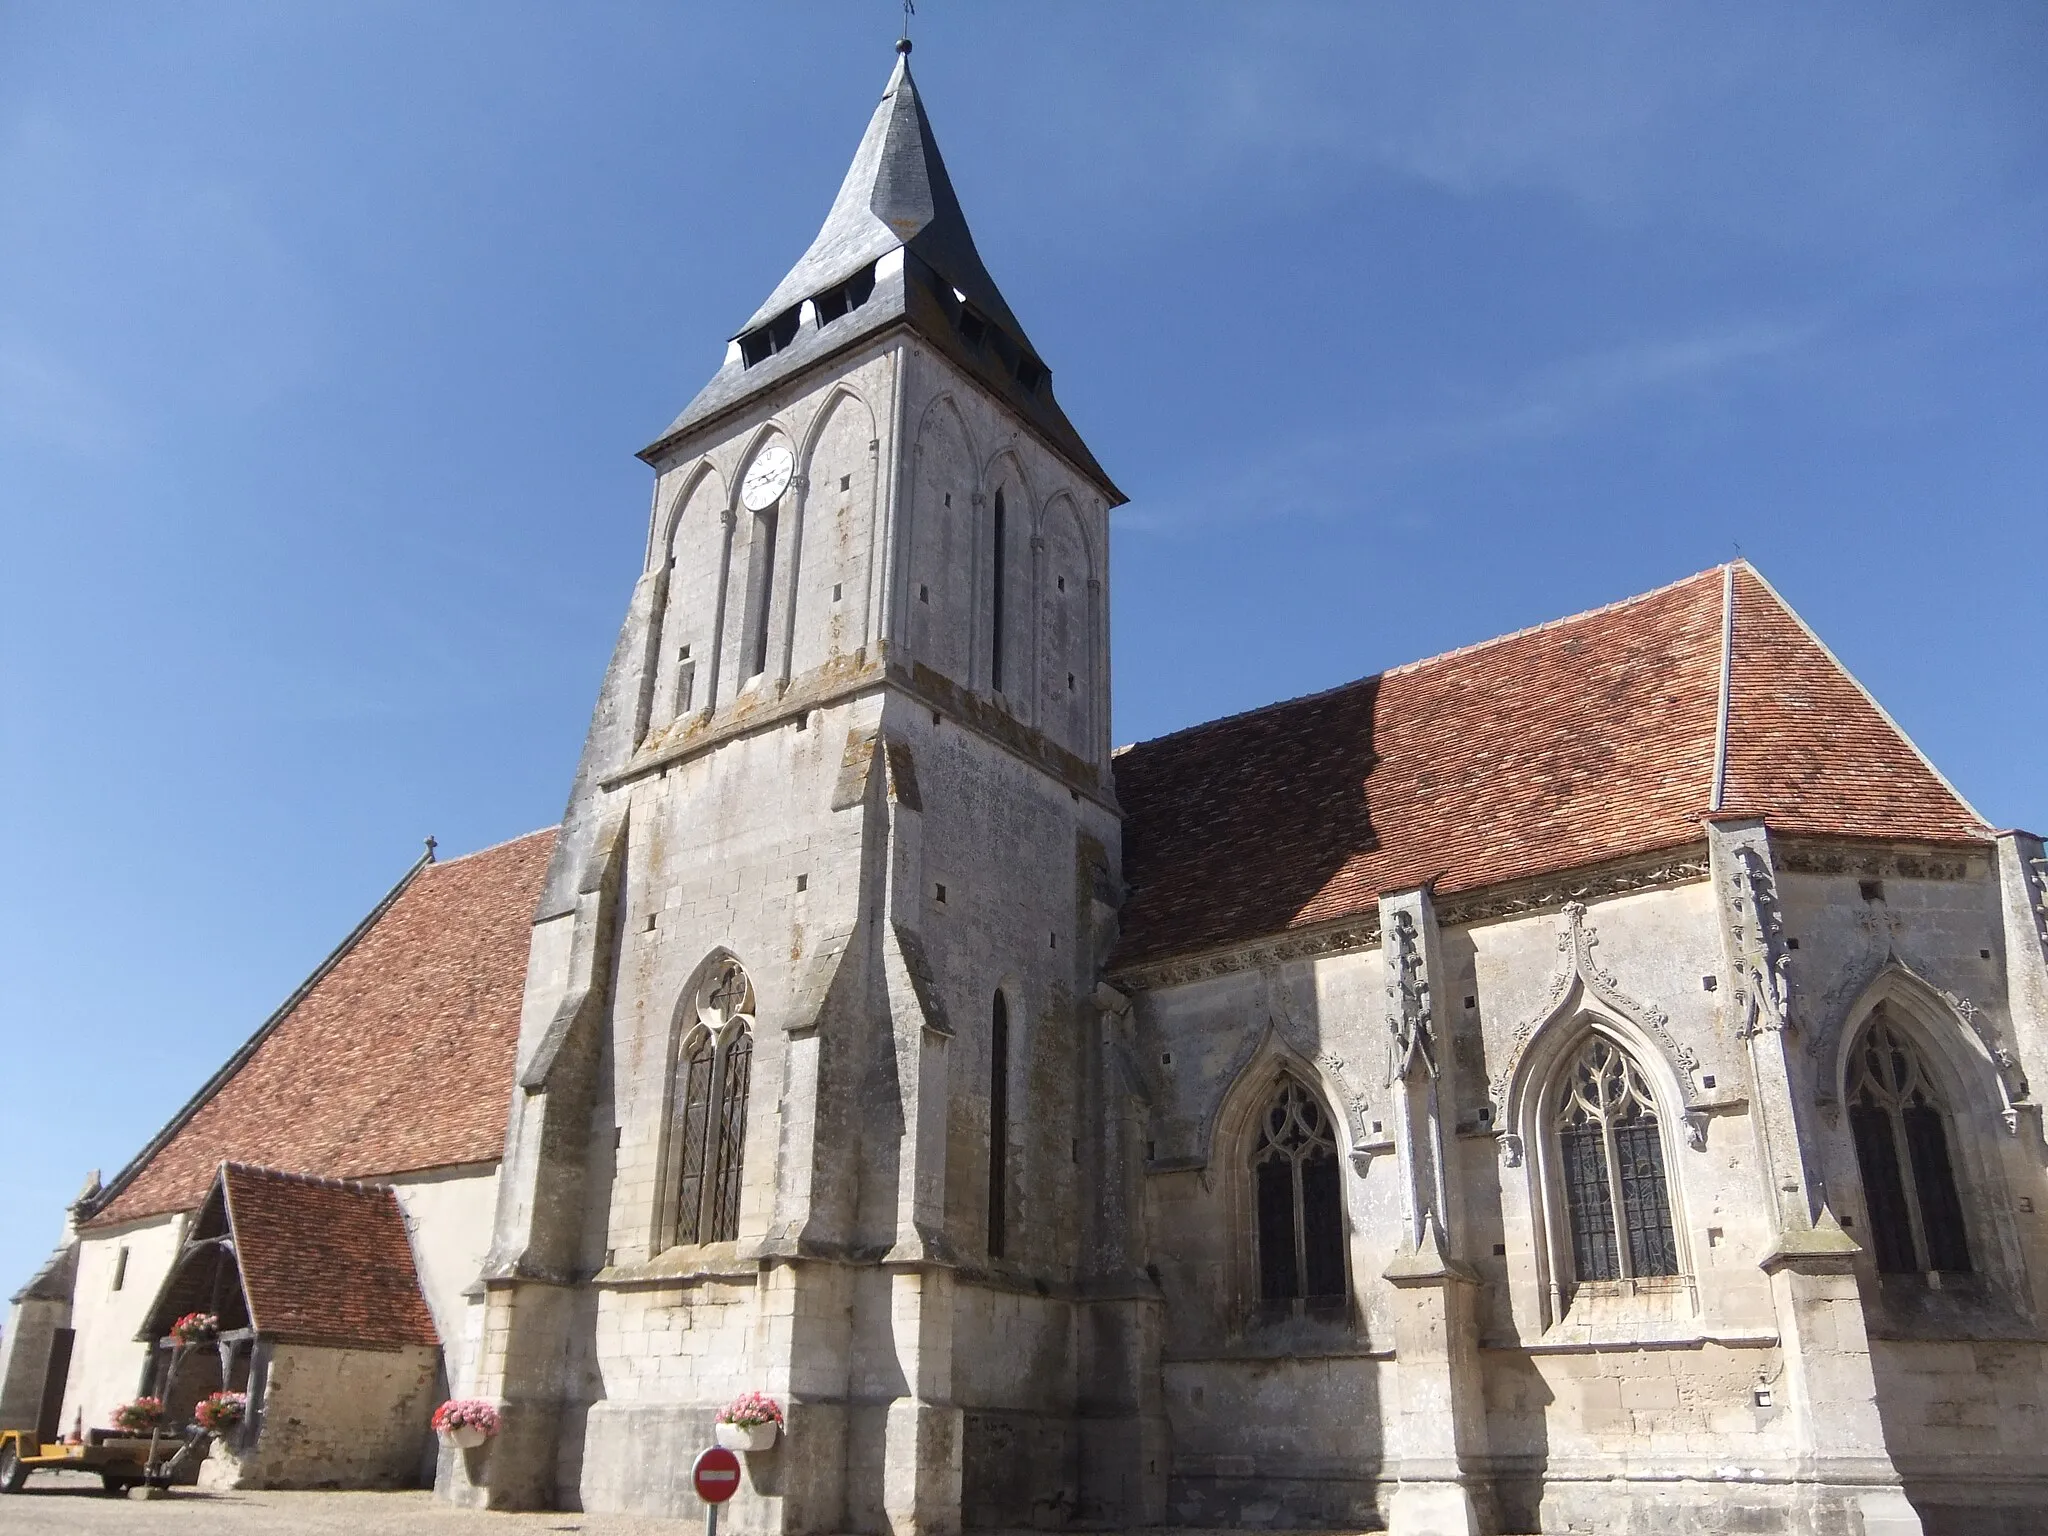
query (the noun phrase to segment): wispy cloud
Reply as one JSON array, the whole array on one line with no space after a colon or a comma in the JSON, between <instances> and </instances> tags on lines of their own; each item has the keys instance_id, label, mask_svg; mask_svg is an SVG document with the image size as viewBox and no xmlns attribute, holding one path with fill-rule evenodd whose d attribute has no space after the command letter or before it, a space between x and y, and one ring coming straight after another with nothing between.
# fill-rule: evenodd
<instances>
[{"instance_id":1,"label":"wispy cloud","mask_svg":"<svg viewBox=\"0 0 2048 1536\"><path fill-rule=\"evenodd\" d=\"M1305 201L1326 202L1333 173L1400 178L1465 198L1515 194L1560 199L1602 223L1710 228L1773 247L1808 249L1879 273L2004 278L2042 266L2048 209L2024 190L2048 144L2048 102L2039 89L2040 60L2048 50L2048 9L2031 0L1938 11L1830 0L1795 6L1590 0L1567 6L1518 0L1405 7L1343 3L1245 7L1180 59L1171 96L1148 96L1145 118L1122 116L1113 77L1134 62L1115 55L1077 60L1077 72L1101 72L1067 126L1070 152L1099 174L1116 155L1120 196L1170 188L1161 208L1180 202L1187 183L1224 185L1269 204L1297 182Z\"/></svg>"},{"instance_id":2,"label":"wispy cloud","mask_svg":"<svg viewBox=\"0 0 2048 1536\"><path fill-rule=\"evenodd\" d=\"M1145 532L1190 531L1228 520L1353 516L1369 511L1377 487L1401 472L1446 459L1483 455L1598 428L1623 413L1807 348L1823 332L1820 320L1757 320L1677 337L1649 340L1559 360L1494 396L1437 412L1390 418L1349 431L1298 437L1238 458L1232 473L1218 481L1203 481L1122 514L1122 527Z\"/></svg>"}]
</instances>

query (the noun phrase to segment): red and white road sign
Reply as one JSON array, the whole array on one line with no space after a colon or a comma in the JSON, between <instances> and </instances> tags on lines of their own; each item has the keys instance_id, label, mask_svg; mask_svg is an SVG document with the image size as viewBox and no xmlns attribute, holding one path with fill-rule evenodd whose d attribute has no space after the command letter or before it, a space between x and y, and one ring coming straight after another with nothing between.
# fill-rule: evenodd
<instances>
[{"instance_id":1,"label":"red and white road sign","mask_svg":"<svg viewBox=\"0 0 2048 1536\"><path fill-rule=\"evenodd\" d=\"M709 1503L716 1504L732 1499L740 1484L741 1465L737 1456L730 1450L715 1446L702 1452L693 1465L693 1482L697 1496Z\"/></svg>"}]
</instances>

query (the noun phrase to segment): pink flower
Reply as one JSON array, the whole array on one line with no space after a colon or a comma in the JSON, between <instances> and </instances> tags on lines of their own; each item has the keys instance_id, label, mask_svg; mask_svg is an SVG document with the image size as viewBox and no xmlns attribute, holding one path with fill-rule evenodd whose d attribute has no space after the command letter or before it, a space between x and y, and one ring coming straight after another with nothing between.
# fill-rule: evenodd
<instances>
[{"instance_id":1,"label":"pink flower","mask_svg":"<svg viewBox=\"0 0 2048 1536\"><path fill-rule=\"evenodd\" d=\"M757 1391L751 1391L738 1397L720 1413L718 1421L743 1426L756 1426L773 1422L779 1429L785 1426L782 1409L775 1399Z\"/></svg>"},{"instance_id":2,"label":"pink flower","mask_svg":"<svg viewBox=\"0 0 2048 1536\"><path fill-rule=\"evenodd\" d=\"M444 1402L434 1413L432 1424L436 1432L445 1433L460 1428L472 1428L480 1430L487 1436L494 1436L499 1430L499 1417L493 1405L482 1400L472 1399L455 1399Z\"/></svg>"}]
</instances>

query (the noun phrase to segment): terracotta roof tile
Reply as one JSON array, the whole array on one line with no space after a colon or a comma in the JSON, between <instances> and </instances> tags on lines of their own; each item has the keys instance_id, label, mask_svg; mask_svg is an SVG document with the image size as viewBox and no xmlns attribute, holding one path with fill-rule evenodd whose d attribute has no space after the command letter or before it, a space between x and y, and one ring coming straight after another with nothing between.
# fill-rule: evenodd
<instances>
[{"instance_id":1,"label":"terracotta roof tile","mask_svg":"<svg viewBox=\"0 0 2048 1536\"><path fill-rule=\"evenodd\" d=\"M219 1170L251 1318L257 1333L281 1340L349 1348L387 1349L439 1343L430 1311L423 1297L401 1208L390 1187L315 1178L229 1163Z\"/></svg>"},{"instance_id":2,"label":"terracotta roof tile","mask_svg":"<svg viewBox=\"0 0 2048 1536\"><path fill-rule=\"evenodd\" d=\"M1761 816L1776 830L1850 837L1973 840L1985 837L1988 829L1801 620L1753 570L1740 564L1735 568L1735 615L1728 759L1723 807L1727 813Z\"/></svg>"},{"instance_id":3,"label":"terracotta roof tile","mask_svg":"<svg viewBox=\"0 0 2048 1536\"><path fill-rule=\"evenodd\" d=\"M556 834L550 828L472 855L423 867L357 940L263 1038L247 1061L213 1092L92 1218L92 1226L198 1206L220 1162L237 1161L326 1176L359 1177L497 1160L502 1153L532 917Z\"/></svg>"},{"instance_id":4,"label":"terracotta roof tile","mask_svg":"<svg viewBox=\"0 0 2048 1536\"><path fill-rule=\"evenodd\" d=\"M1298 699L1127 748L1115 758L1116 789L1124 809L1124 872L1129 891L1115 964L1125 966L1345 918L1373 908L1380 893L1434 881L1440 894L1469 890L1694 843L1711 801L1720 695L1724 570L1717 568L1643 596ZM1793 831L1932 840L1981 839L1988 831L1755 574L1738 564L1728 806Z\"/></svg>"}]
</instances>

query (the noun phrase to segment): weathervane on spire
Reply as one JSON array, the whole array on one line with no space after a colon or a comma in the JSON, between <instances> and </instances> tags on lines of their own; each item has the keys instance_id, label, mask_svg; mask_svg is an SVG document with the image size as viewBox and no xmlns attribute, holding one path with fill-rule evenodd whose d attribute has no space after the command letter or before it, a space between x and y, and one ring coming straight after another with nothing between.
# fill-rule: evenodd
<instances>
[{"instance_id":1,"label":"weathervane on spire","mask_svg":"<svg viewBox=\"0 0 2048 1536\"><path fill-rule=\"evenodd\" d=\"M902 0L903 18L902 31L896 46L899 53L908 54L912 48L910 36L910 22L915 13L914 0Z\"/></svg>"}]
</instances>

